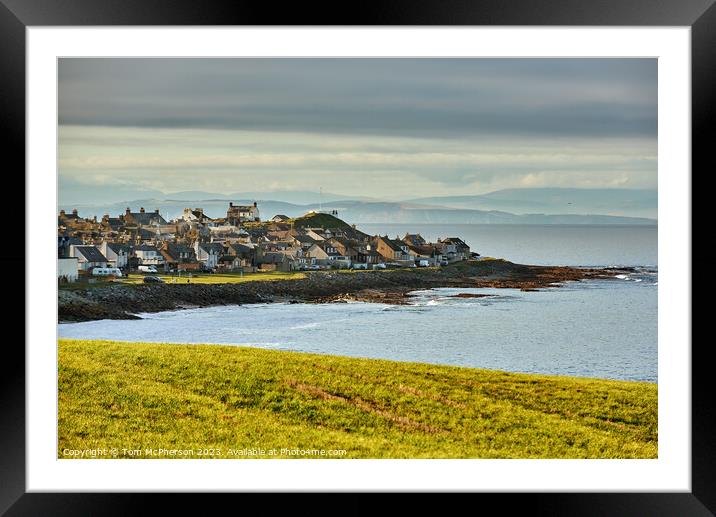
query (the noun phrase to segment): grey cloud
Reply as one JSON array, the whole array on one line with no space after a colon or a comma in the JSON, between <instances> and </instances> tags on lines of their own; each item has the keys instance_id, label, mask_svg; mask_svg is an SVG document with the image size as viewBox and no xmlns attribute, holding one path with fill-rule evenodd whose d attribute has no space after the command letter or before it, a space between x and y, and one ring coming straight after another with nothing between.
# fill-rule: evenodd
<instances>
[{"instance_id":1,"label":"grey cloud","mask_svg":"<svg viewBox=\"0 0 716 517\"><path fill-rule=\"evenodd\" d=\"M176 128L204 128L321 133L364 134L442 138L482 135L609 137L631 136L655 138L657 130L657 65L655 59L61 59L59 66L59 123L65 125Z\"/></svg>"}]
</instances>

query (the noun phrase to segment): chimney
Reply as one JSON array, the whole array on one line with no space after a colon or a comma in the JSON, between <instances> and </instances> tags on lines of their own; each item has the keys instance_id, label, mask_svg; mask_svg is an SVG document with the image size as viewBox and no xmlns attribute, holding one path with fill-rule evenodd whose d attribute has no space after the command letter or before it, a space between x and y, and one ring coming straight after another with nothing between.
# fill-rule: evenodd
<instances>
[{"instance_id":1,"label":"chimney","mask_svg":"<svg viewBox=\"0 0 716 517\"><path fill-rule=\"evenodd\" d=\"M230 202L229 205L230 208L233 207L233 202Z\"/></svg>"},{"instance_id":2,"label":"chimney","mask_svg":"<svg viewBox=\"0 0 716 517\"><path fill-rule=\"evenodd\" d=\"M130 207L127 207L125 213L125 215L130 215L131 213Z\"/></svg>"},{"instance_id":3,"label":"chimney","mask_svg":"<svg viewBox=\"0 0 716 517\"><path fill-rule=\"evenodd\" d=\"M73 215L77 216L78 212L77 209L73 209L72 212Z\"/></svg>"},{"instance_id":4,"label":"chimney","mask_svg":"<svg viewBox=\"0 0 716 517\"><path fill-rule=\"evenodd\" d=\"M258 202L254 201L253 206L256 207L257 207L257 203Z\"/></svg>"},{"instance_id":5,"label":"chimney","mask_svg":"<svg viewBox=\"0 0 716 517\"><path fill-rule=\"evenodd\" d=\"M155 209L155 214L159 214L159 209Z\"/></svg>"},{"instance_id":6,"label":"chimney","mask_svg":"<svg viewBox=\"0 0 716 517\"><path fill-rule=\"evenodd\" d=\"M65 216L66 215L65 210L60 210L60 214L61 216Z\"/></svg>"},{"instance_id":7,"label":"chimney","mask_svg":"<svg viewBox=\"0 0 716 517\"><path fill-rule=\"evenodd\" d=\"M142 206L140 209L140 213L145 213L145 210Z\"/></svg>"}]
</instances>

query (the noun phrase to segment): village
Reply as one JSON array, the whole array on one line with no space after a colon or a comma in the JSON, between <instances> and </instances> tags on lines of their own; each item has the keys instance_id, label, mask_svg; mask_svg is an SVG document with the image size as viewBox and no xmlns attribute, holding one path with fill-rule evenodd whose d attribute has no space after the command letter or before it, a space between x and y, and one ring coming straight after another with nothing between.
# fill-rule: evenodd
<instances>
[{"instance_id":1,"label":"village","mask_svg":"<svg viewBox=\"0 0 716 517\"><path fill-rule=\"evenodd\" d=\"M116 218L106 214L101 219L80 217L76 209L69 213L61 210L58 217L58 282L65 283L96 276L122 276L132 272L148 274L144 281L159 280L150 275L156 273L249 273L278 271L283 272L328 269L378 269L446 266L454 262L479 257L461 238L453 237L440 238L434 243L428 242L419 234L406 234L401 238L367 234L339 219L336 211L312 211L296 219L280 214L262 222L257 203L239 206L230 201L224 218L211 218L200 208L185 208L181 217L168 221L157 210L132 212L130 208Z\"/></svg>"}]
</instances>

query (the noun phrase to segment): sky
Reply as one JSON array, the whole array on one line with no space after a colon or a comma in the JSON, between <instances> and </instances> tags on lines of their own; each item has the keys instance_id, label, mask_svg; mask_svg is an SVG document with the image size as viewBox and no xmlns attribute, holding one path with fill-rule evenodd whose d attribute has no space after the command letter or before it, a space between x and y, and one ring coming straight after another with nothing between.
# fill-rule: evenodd
<instances>
[{"instance_id":1,"label":"sky","mask_svg":"<svg viewBox=\"0 0 716 517\"><path fill-rule=\"evenodd\" d=\"M227 193L285 190L322 191L347 195L388 199L478 194L506 188L544 187L623 188L657 188L657 61L653 59L374 59L155 59L60 59L58 65L59 161L60 198L92 188L147 190L169 193L188 190Z\"/></svg>"}]
</instances>

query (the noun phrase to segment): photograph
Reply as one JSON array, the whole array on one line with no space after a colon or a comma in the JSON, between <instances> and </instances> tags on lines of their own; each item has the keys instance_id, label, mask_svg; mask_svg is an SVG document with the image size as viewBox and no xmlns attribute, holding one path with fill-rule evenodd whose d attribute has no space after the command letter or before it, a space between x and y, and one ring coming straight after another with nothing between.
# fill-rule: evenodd
<instances>
[{"instance_id":1,"label":"photograph","mask_svg":"<svg viewBox=\"0 0 716 517\"><path fill-rule=\"evenodd\" d=\"M176 459L658 459L658 279L659 61L654 57L323 57L58 57L57 62L57 460Z\"/></svg>"}]
</instances>

